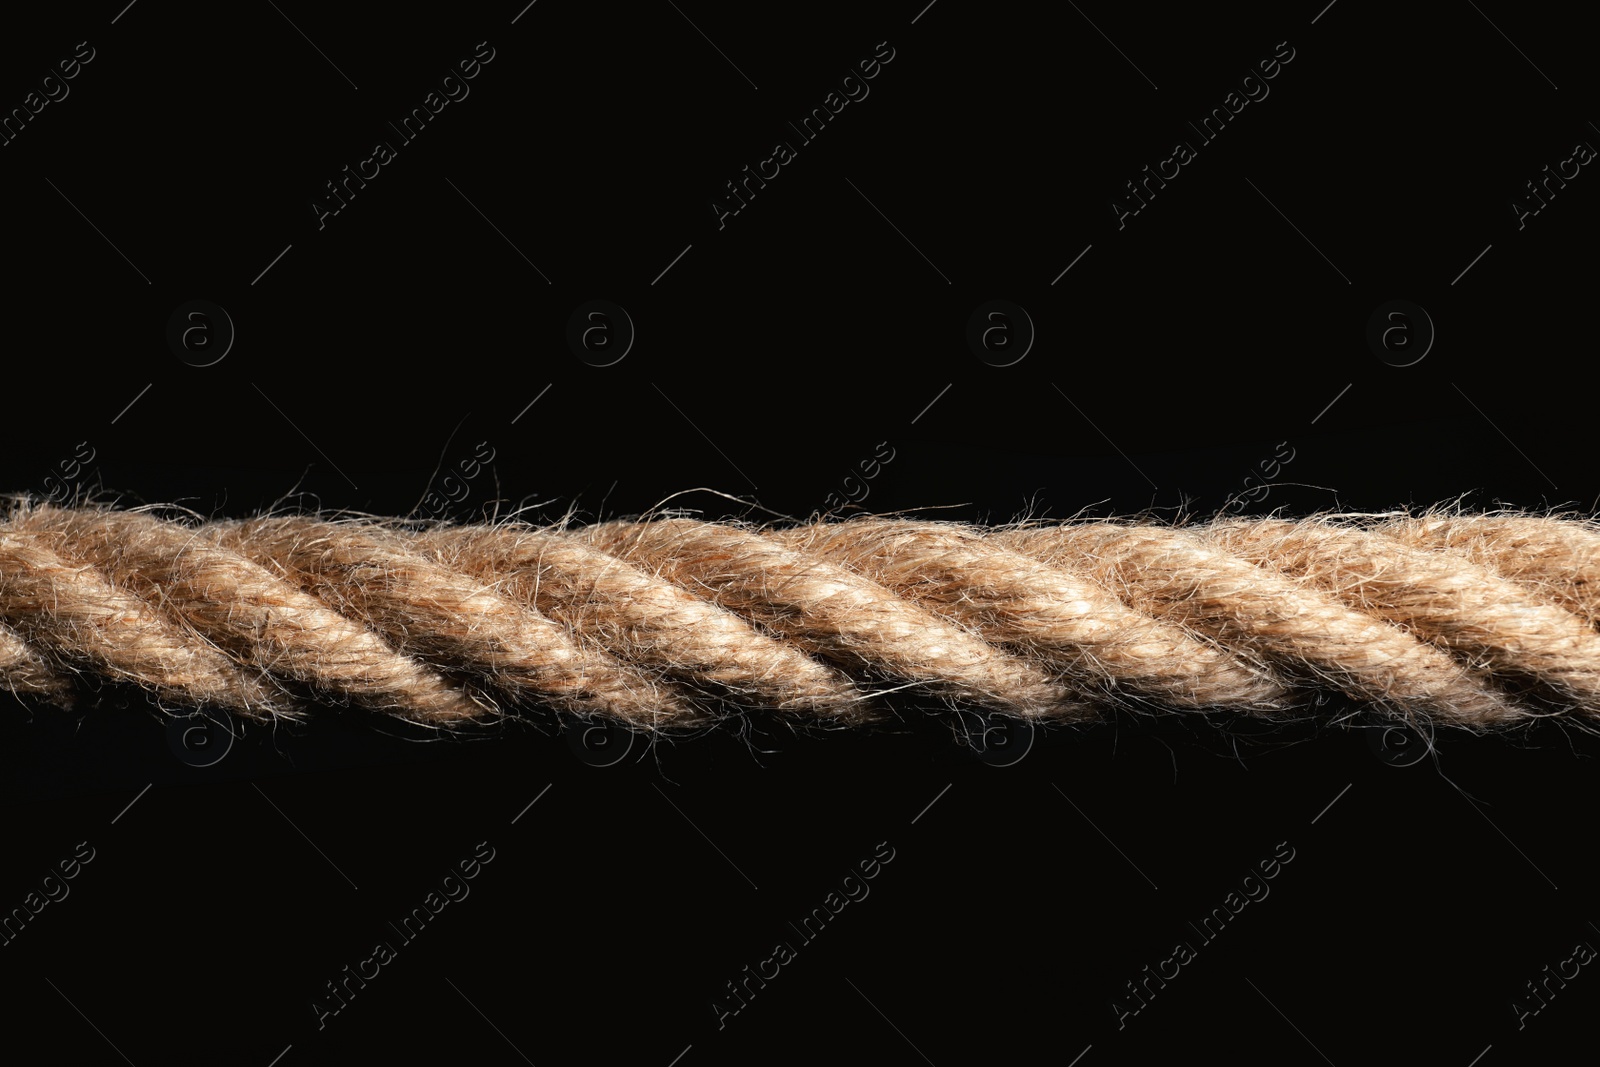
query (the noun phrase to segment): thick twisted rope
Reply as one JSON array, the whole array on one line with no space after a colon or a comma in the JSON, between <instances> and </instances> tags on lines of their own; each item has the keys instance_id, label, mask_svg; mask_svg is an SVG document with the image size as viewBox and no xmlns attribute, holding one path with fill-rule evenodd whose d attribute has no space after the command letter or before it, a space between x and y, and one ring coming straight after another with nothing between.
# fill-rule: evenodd
<instances>
[{"instance_id":1,"label":"thick twisted rope","mask_svg":"<svg viewBox=\"0 0 1600 1067\"><path fill-rule=\"evenodd\" d=\"M1600 525L1590 520L1514 514L1232 519L1192 525L1098 521L988 528L883 517L767 528L669 517L577 527L453 526L281 514L239 521L171 520L149 512L51 506L20 500L0 523L0 685L39 703L70 708L113 683L143 688L168 710L222 709L250 718L298 718L317 705L352 705L439 727L492 720L514 707L539 706L651 730L704 726L757 708L823 725L855 725L883 718L904 697L1040 720L1083 721L1119 708L1296 717L1332 695L1415 720L1481 729L1551 716L1600 721Z\"/></svg>"}]
</instances>

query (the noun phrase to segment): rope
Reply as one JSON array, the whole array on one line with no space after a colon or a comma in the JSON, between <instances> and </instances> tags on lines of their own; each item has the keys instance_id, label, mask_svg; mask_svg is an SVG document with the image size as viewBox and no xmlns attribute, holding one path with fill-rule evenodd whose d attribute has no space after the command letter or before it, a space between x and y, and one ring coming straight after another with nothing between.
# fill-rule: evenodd
<instances>
[{"instance_id":1,"label":"rope","mask_svg":"<svg viewBox=\"0 0 1600 1067\"><path fill-rule=\"evenodd\" d=\"M670 517L551 528L516 522L464 526L298 515L208 521L94 507L61 507L17 499L0 523L0 682L25 701L71 709L130 685L149 692L162 710L224 709L246 719L299 719L328 704L364 708L440 728L491 721L533 705L653 731L706 726L758 709L823 726L857 726L886 718L905 700L1060 722L1096 720L1117 709L1304 717L1336 695L1392 716L1481 730L1555 715L1579 723L1600 717L1600 524L1587 519L1519 514L1372 515L1220 520L1193 524L1086 520L989 528L882 517L767 527Z\"/></svg>"}]
</instances>

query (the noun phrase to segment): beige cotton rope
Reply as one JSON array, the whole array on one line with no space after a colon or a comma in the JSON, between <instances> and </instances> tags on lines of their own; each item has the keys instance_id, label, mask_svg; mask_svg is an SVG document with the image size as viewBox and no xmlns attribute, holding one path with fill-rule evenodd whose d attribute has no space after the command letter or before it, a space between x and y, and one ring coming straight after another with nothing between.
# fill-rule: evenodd
<instances>
[{"instance_id":1,"label":"beige cotton rope","mask_svg":"<svg viewBox=\"0 0 1600 1067\"><path fill-rule=\"evenodd\" d=\"M1189 524L1096 520L988 527L884 517L768 527L671 517L549 527L513 522L463 526L294 515L208 521L94 507L58 507L21 499L0 520L0 682L28 703L72 708L117 682L149 691L163 710L223 709L251 719L300 718L322 705L358 706L440 728L494 720L517 708L546 707L568 717L605 718L650 731L707 726L758 709L825 727L881 721L906 702L1061 722L1097 720L1118 709L1303 718L1333 695L1408 720L1483 729L1547 717L1600 724L1600 524L1582 517L1446 513L1234 519Z\"/></svg>"}]
</instances>

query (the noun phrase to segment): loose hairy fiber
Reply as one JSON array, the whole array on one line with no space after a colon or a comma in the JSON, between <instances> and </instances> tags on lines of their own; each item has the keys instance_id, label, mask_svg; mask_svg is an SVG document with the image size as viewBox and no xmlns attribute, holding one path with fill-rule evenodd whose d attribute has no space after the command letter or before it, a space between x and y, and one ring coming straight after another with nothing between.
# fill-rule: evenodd
<instances>
[{"instance_id":1,"label":"loose hairy fiber","mask_svg":"<svg viewBox=\"0 0 1600 1067\"><path fill-rule=\"evenodd\" d=\"M583 526L455 525L295 514L208 521L161 511L55 506L13 499L0 519L0 683L31 703L66 708L91 701L111 683L147 690L164 710L222 709L255 720L296 719L326 704L368 709L439 728L493 720L521 706L659 731L708 726L755 709L820 726L855 726L884 718L907 701L1050 721L1091 721L1117 709L1304 718L1333 696L1394 716L1479 730L1553 716L1592 728L1600 719L1600 524L1583 517L1442 512L1219 520L1196 523L1094 520L989 527L884 517L769 527L664 516Z\"/></svg>"}]
</instances>

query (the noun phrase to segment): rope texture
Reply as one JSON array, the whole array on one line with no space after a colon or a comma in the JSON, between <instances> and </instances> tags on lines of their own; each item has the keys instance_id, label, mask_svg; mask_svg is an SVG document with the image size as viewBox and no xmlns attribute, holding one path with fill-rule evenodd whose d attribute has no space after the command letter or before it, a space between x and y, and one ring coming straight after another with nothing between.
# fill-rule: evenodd
<instances>
[{"instance_id":1,"label":"rope texture","mask_svg":"<svg viewBox=\"0 0 1600 1067\"><path fill-rule=\"evenodd\" d=\"M1394 716L1479 730L1553 716L1600 722L1600 524L1588 519L1519 514L1441 513L1221 520L1189 525L1107 520L987 528L885 517L769 528L668 516L576 527L430 525L298 515L215 521L15 500L0 525L0 682L20 697L63 708L94 701L112 682L149 691L163 710L224 709L251 719L299 718L325 704L367 708L439 728L494 720L518 705L656 730L706 727L755 707L821 726L854 726L886 718L905 697L1041 720L1102 719L1109 710L1218 711L1287 718L1307 715L1334 694Z\"/></svg>"}]
</instances>

